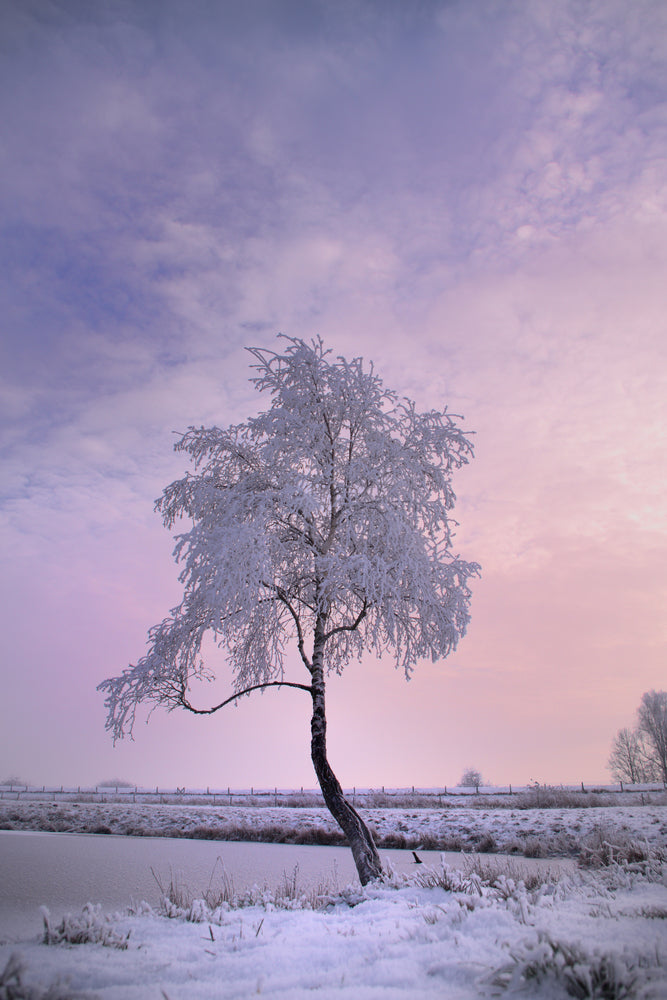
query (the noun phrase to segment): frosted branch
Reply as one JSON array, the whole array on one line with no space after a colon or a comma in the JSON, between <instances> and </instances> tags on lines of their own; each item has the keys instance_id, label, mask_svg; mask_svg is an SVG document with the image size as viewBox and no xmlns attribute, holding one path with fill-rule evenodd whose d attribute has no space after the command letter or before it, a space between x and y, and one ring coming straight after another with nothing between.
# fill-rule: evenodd
<instances>
[{"instance_id":1,"label":"frosted branch","mask_svg":"<svg viewBox=\"0 0 667 1000\"><path fill-rule=\"evenodd\" d=\"M204 709L195 708L189 701L183 691L178 700L180 705L192 713L203 715L209 715L216 712L220 709L242 697L248 695L254 691L271 687L289 687L303 690L312 693L311 686L291 682L277 681L274 681L261 684L253 685L245 689L234 694L217 705L210 708Z\"/></svg>"}]
</instances>

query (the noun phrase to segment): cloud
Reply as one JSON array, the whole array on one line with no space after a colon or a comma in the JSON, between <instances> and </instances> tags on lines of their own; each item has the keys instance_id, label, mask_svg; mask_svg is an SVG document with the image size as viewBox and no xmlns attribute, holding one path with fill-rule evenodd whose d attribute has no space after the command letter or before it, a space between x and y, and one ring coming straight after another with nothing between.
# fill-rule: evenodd
<instances>
[{"instance_id":1,"label":"cloud","mask_svg":"<svg viewBox=\"0 0 667 1000\"><path fill-rule=\"evenodd\" d=\"M151 509L153 499L184 467L171 453L172 433L193 424L240 421L262 404L249 384L245 344L271 344L275 333L324 337L336 353L371 358L387 383L425 407L449 404L476 433L477 458L458 480L461 551L486 568L470 639L459 654L472 676L490 662L502 672L549 653L559 615L577 621L571 634L587 650L597 642L610 601L620 626L612 659L617 679L629 645L638 644L650 663L631 683L660 686L652 654L662 576L650 553L661 551L664 528L660 470L664 465L664 307L667 103L664 88L666 8L661 2L548 3L282 3L230 5L119 2L94 6L36 0L3 5L0 104L8 138L0 152L0 206L5 224L0 252L0 307L8 334L2 343L3 537L20 584L26 622L44 617L34 643L40 657L57 622L63 592L85 611L94 590L113 621L152 624L173 593L145 567L169 554ZM638 632L606 578L615 574L644 627ZM119 643L108 661L132 655ZM576 608L590 609L590 632ZM87 658L81 645L72 677ZM602 654L591 676L605 674Z\"/></svg>"}]
</instances>

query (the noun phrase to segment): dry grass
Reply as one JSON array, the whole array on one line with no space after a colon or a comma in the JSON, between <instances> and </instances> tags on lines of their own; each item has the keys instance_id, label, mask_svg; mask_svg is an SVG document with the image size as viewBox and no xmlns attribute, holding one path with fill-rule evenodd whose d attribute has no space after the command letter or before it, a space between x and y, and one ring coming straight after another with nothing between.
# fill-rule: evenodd
<instances>
[{"instance_id":1,"label":"dry grass","mask_svg":"<svg viewBox=\"0 0 667 1000\"><path fill-rule=\"evenodd\" d=\"M200 923L204 922L219 923L223 912L255 906L270 906L280 909L320 909L329 904L341 891L335 874L314 885L302 885L297 864L290 874L284 872L281 880L275 886L265 883L261 886L256 885L242 891L236 890L232 877L226 870L222 861L218 858L211 874L207 888L197 896L187 887L183 886L177 874L171 871L169 883L164 883L156 872L151 870L161 893L161 911L165 916Z\"/></svg>"},{"instance_id":2,"label":"dry grass","mask_svg":"<svg viewBox=\"0 0 667 1000\"><path fill-rule=\"evenodd\" d=\"M651 846L647 843L631 837L625 831L608 826L600 825L584 838L581 846L579 862L582 867L595 868L609 867L615 865L638 868L638 866L654 863L662 863L667 861L667 851Z\"/></svg>"}]
</instances>

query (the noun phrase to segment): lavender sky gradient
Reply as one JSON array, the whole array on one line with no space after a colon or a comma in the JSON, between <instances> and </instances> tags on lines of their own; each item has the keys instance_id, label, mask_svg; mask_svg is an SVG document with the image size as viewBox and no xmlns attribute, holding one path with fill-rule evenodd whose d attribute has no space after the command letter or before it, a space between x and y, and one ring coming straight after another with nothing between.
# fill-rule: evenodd
<instances>
[{"instance_id":1,"label":"lavender sky gradient","mask_svg":"<svg viewBox=\"0 0 667 1000\"><path fill-rule=\"evenodd\" d=\"M609 781L606 762L613 733L632 722L642 691L667 687L664 647L667 547L664 521L667 273L667 4L662 0L381 1L3 0L0 10L1 197L2 597L1 777L75 784L120 777L140 784L311 787L308 697L297 691L271 691L208 719L159 712L113 749L97 684L143 654L147 632L180 598L171 540L151 506L163 487L186 469L171 444L189 424L239 422L265 405L250 385L246 345L273 346L275 334L322 336L335 353L372 359L387 385L416 400L419 409L448 405L476 435L476 460L456 477L459 552L484 566L474 590L471 628L455 656L422 666L408 685L389 661L353 664L329 685L330 758L344 785L452 785L469 764L494 783Z\"/></svg>"}]
</instances>

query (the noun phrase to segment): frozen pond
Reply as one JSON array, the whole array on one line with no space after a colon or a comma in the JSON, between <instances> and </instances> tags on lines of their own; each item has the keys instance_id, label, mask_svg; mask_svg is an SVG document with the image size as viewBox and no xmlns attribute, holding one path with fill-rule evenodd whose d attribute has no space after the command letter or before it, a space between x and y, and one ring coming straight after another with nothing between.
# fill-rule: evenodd
<instances>
[{"instance_id":1,"label":"frozen pond","mask_svg":"<svg viewBox=\"0 0 667 1000\"><path fill-rule=\"evenodd\" d=\"M158 838L139 838L80 834L0 831L0 941L38 933L42 925L39 907L46 904L56 920L66 911L77 912L86 902L101 903L105 910L123 909L134 900L158 904L160 893L151 868L167 887L172 874L196 897L220 876L221 862L237 891L258 884L278 885L284 874L291 878L297 865L299 884L306 886L335 879L340 887L356 881L356 872L349 848ZM383 861L389 860L395 870L408 871L415 868L411 850L380 850ZM575 862L559 860L538 862L512 857L512 865L570 869ZM439 852L419 851L425 865L438 866L443 855ZM452 867L462 867L467 856L450 852L443 856Z\"/></svg>"}]
</instances>

